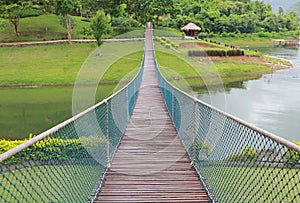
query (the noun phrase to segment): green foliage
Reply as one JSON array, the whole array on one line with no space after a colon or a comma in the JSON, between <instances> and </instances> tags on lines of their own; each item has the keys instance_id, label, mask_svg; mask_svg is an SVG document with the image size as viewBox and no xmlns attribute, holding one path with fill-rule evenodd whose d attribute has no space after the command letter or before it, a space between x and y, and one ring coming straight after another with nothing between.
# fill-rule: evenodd
<instances>
[{"instance_id":1,"label":"green foliage","mask_svg":"<svg viewBox=\"0 0 300 203\"><path fill-rule=\"evenodd\" d=\"M68 29L68 26L70 25L68 25L65 17L61 16L60 16L59 20L61 25L66 29ZM75 27L77 22L76 19L70 16L69 19L70 19L70 23L71 29L75 29L73 28Z\"/></svg>"},{"instance_id":2,"label":"green foliage","mask_svg":"<svg viewBox=\"0 0 300 203\"><path fill-rule=\"evenodd\" d=\"M105 136L104 138L94 137L86 137L70 139L66 139L50 137L47 137L22 151L23 155L22 159L17 159L13 157L5 161L6 164L17 164L25 160L29 160L44 161L52 161L50 160L62 161L73 158L84 158L89 157L87 150L89 149L93 150L97 148L102 145L106 142ZM0 141L0 154L5 152L19 145L29 140L26 139L22 140L14 140L14 141L2 139Z\"/></svg>"},{"instance_id":3,"label":"green foliage","mask_svg":"<svg viewBox=\"0 0 300 203\"><path fill-rule=\"evenodd\" d=\"M300 153L293 150L290 150L286 153L285 158L284 156L286 162L291 165L300 164ZM300 142L295 142L296 145L300 146Z\"/></svg>"},{"instance_id":4,"label":"green foliage","mask_svg":"<svg viewBox=\"0 0 300 203\"><path fill-rule=\"evenodd\" d=\"M70 15L71 12L77 10L75 9L79 6L79 2L76 0L54 0L54 5L56 14L62 16L62 20L61 23L67 30L68 40L70 44L71 42L71 41L72 35L71 37L72 30L75 25Z\"/></svg>"},{"instance_id":5,"label":"green foliage","mask_svg":"<svg viewBox=\"0 0 300 203\"><path fill-rule=\"evenodd\" d=\"M9 20L9 23L13 26L15 35L18 35L18 31L19 26L20 18L26 16L26 12L33 11L31 10L36 9L40 8L36 5L34 5L32 1L18 0L17 0L13 2L7 1L0 2L0 17L4 18Z\"/></svg>"},{"instance_id":6,"label":"green foliage","mask_svg":"<svg viewBox=\"0 0 300 203\"><path fill-rule=\"evenodd\" d=\"M211 152L211 147L209 143L200 141L196 141L195 143L194 141L192 148L193 146L193 148L196 152L200 152L200 151L206 155L207 156L209 156Z\"/></svg>"},{"instance_id":7,"label":"green foliage","mask_svg":"<svg viewBox=\"0 0 300 203\"><path fill-rule=\"evenodd\" d=\"M73 10L74 12L79 5L79 2L76 0L54 0L53 4L54 4L55 9L55 13L58 15L65 16L69 15Z\"/></svg>"},{"instance_id":8,"label":"green foliage","mask_svg":"<svg viewBox=\"0 0 300 203\"><path fill-rule=\"evenodd\" d=\"M105 34L109 33L111 31L110 16L108 15L106 16L104 11L103 10L99 10L96 15L92 20L91 24L91 28L93 32L93 35L97 41L98 46L101 46L102 42L103 43L102 39L104 35Z\"/></svg>"},{"instance_id":9,"label":"green foliage","mask_svg":"<svg viewBox=\"0 0 300 203\"><path fill-rule=\"evenodd\" d=\"M124 33L131 31L134 27L137 27L137 21L132 18L120 17L116 18L113 18L112 21L112 25L114 28L114 32L118 34L118 35Z\"/></svg>"},{"instance_id":10,"label":"green foliage","mask_svg":"<svg viewBox=\"0 0 300 203\"><path fill-rule=\"evenodd\" d=\"M14 148L19 145L27 141L27 139L19 140L12 140L0 139L0 154L1 154L13 148Z\"/></svg>"},{"instance_id":11,"label":"green foliage","mask_svg":"<svg viewBox=\"0 0 300 203\"><path fill-rule=\"evenodd\" d=\"M225 159L228 161L245 162L253 162L257 161L259 154L256 150L253 149L249 146L243 147L241 152L232 154Z\"/></svg>"}]
</instances>

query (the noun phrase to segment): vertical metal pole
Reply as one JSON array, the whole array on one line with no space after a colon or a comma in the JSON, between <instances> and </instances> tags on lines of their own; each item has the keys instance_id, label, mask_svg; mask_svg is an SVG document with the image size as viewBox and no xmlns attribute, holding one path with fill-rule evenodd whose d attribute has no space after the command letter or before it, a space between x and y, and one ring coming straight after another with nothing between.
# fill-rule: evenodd
<instances>
[{"instance_id":1,"label":"vertical metal pole","mask_svg":"<svg viewBox=\"0 0 300 203\"><path fill-rule=\"evenodd\" d=\"M193 138L192 145L192 150L191 163L193 166L196 158L196 143L197 129L197 127L198 129L196 120L198 112L198 108L197 108L198 106L196 101L194 101L193 106L193 130L192 134Z\"/></svg>"},{"instance_id":2,"label":"vertical metal pole","mask_svg":"<svg viewBox=\"0 0 300 203\"><path fill-rule=\"evenodd\" d=\"M133 82L134 90L133 95L134 101L134 105L136 101L135 96L136 91L135 80Z\"/></svg>"},{"instance_id":3,"label":"vertical metal pole","mask_svg":"<svg viewBox=\"0 0 300 203\"><path fill-rule=\"evenodd\" d=\"M110 149L109 134L109 104L107 100L106 99L105 105L106 103L106 136L107 152L107 168L110 168Z\"/></svg>"},{"instance_id":4,"label":"vertical metal pole","mask_svg":"<svg viewBox=\"0 0 300 203\"><path fill-rule=\"evenodd\" d=\"M128 91L129 87L127 85L126 92L126 107L127 121L129 118L129 98L128 93L129 95Z\"/></svg>"},{"instance_id":5,"label":"vertical metal pole","mask_svg":"<svg viewBox=\"0 0 300 203\"><path fill-rule=\"evenodd\" d=\"M172 111L171 109L172 116L172 120L174 124L174 119L175 105L175 101L174 88L172 88Z\"/></svg>"}]
</instances>

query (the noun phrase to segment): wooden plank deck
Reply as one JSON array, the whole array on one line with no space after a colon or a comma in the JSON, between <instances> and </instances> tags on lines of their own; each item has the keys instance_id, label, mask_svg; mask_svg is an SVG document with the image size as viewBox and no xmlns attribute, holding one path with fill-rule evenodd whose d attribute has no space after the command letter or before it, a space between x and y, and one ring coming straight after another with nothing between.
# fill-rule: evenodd
<instances>
[{"instance_id":1,"label":"wooden plank deck","mask_svg":"<svg viewBox=\"0 0 300 203\"><path fill-rule=\"evenodd\" d=\"M152 47L152 41L148 36L152 37L151 30L147 30L146 41L146 46L145 67L139 95L132 115L118 150L115 155L111 167L108 172L106 182L101 188L101 192L95 201L96 203L105 202L206 202L210 201L195 171L191 166L185 150L168 115L157 81L155 71L152 51L146 51Z\"/></svg>"}]
</instances>

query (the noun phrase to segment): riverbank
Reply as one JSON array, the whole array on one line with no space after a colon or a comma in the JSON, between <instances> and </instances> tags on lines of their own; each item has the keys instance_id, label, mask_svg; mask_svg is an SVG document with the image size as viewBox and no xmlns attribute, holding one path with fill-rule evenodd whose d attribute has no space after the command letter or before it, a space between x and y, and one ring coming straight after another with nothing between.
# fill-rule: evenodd
<instances>
[{"instance_id":1,"label":"riverbank","mask_svg":"<svg viewBox=\"0 0 300 203\"><path fill-rule=\"evenodd\" d=\"M168 39L168 44L174 44L177 48L168 48L165 44L158 40L155 47L156 51L157 61L163 74L168 80L179 88L186 91L190 88L194 91L198 91L199 89L204 88L208 85L213 86L259 78L264 74L268 73L272 73L275 71L292 67L292 65L289 61L277 58L266 56L257 51L247 50L242 50L243 54L242 56L223 56L189 57L189 51L193 50L212 51L218 52L219 51L238 50L236 46L231 47L227 44L222 42L218 42L211 40L184 40Z\"/></svg>"},{"instance_id":2,"label":"riverbank","mask_svg":"<svg viewBox=\"0 0 300 203\"><path fill-rule=\"evenodd\" d=\"M27 137L31 133L36 135L63 121L72 116L72 98L74 86L87 86L85 88L92 86L97 86L97 90L94 95L96 103L102 100L112 94L131 80L139 69L143 55L143 42L138 41L134 42L116 42L104 43L102 49L103 57L97 56L98 51L95 43L73 44L46 45L19 47L4 47L0 48L0 91L0 103L1 107L0 116L0 138L13 139L22 139ZM76 80L79 74L86 76L84 80L79 82Z\"/></svg>"}]
</instances>

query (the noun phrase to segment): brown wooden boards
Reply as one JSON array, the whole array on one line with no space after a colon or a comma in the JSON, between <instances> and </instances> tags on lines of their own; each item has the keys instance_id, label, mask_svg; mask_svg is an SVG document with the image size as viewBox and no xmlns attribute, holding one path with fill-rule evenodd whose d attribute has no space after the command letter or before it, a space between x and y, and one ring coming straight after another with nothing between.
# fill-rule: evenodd
<instances>
[{"instance_id":1,"label":"brown wooden boards","mask_svg":"<svg viewBox=\"0 0 300 203\"><path fill-rule=\"evenodd\" d=\"M194 202L209 202L207 194L198 178L197 174L191 165L188 157L184 149L168 114L157 82L152 51L151 52L152 40L146 35L145 67L139 94L134 110L125 132L124 136L116 153L106 177L106 180L95 202Z\"/></svg>"}]
</instances>

